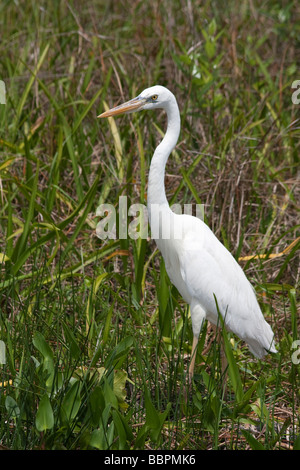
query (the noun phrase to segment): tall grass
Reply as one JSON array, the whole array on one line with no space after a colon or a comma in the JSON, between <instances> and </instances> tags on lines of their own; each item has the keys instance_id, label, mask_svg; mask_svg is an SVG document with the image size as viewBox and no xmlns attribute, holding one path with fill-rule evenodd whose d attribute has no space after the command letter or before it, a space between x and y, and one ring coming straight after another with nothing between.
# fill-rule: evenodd
<instances>
[{"instance_id":1,"label":"tall grass","mask_svg":"<svg viewBox=\"0 0 300 470\"><path fill-rule=\"evenodd\" d=\"M298 198L299 133L298 106L291 102L291 82L296 81L299 27L296 18L300 8L292 0L281 6L271 0L262 4L170 1L162 2L99 2L95 0L83 6L81 2L2 3L0 10L2 38L0 46L0 79L6 83L6 105L0 105L0 372L0 446L12 449L240 449L299 448L299 365L296 360L299 335L299 315L297 293L299 278L297 250L299 246ZM237 338L223 332L229 369L226 395L221 374L219 345L205 324L197 352L195 376L192 392L187 387L187 369L191 351L192 333L188 309L168 279L163 261L151 240L113 239L99 240L96 235L98 205L108 203L118 208L119 196L126 196L128 203L145 203L150 158L165 128L165 116L144 113L100 123L95 117L106 107L135 96L140 90L158 82L171 88L177 96L182 118L181 137L167 167L166 188L169 202L204 204L205 220L240 262L256 289L265 316L274 329L279 353L257 362Z\"/></svg>"}]
</instances>

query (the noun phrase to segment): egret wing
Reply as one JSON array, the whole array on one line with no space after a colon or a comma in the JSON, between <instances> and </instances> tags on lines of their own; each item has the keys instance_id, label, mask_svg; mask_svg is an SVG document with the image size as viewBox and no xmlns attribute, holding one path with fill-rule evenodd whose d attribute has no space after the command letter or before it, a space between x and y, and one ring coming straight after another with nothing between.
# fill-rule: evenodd
<instances>
[{"instance_id":1,"label":"egret wing","mask_svg":"<svg viewBox=\"0 0 300 470\"><path fill-rule=\"evenodd\" d=\"M226 327L247 342L252 352L259 357L263 357L266 348L272 350L273 334L271 328L265 321L259 306L253 289L240 266L229 252L218 240L204 223L199 229L187 231L182 241L179 258L181 276L192 299L191 305L199 303L206 312L207 319L213 323L218 325L218 309L224 320Z\"/></svg>"}]
</instances>

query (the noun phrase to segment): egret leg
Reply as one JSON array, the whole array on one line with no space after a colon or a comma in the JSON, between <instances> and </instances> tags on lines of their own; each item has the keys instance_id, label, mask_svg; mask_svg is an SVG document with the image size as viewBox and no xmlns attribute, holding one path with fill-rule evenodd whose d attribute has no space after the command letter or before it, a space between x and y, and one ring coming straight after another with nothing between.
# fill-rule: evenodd
<instances>
[{"instance_id":1,"label":"egret leg","mask_svg":"<svg viewBox=\"0 0 300 470\"><path fill-rule=\"evenodd\" d=\"M192 350L191 355L191 359L189 369L189 381L191 382L192 379L194 374L194 370L196 355L198 342L198 338L197 336L193 336Z\"/></svg>"},{"instance_id":2,"label":"egret leg","mask_svg":"<svg viewBox=\"0 0 300 470\"><path fill-rule=\"evenodd\" d=\"M190 305L190 309L192 321L193 333L193 340L192 347L191 360L189 368L189 382L193 378L194 372L195 361L199 335L204 321L206 317L206 313L204 309L199 304L197 300L193 300Z\"/></svg>"}]
</instances>

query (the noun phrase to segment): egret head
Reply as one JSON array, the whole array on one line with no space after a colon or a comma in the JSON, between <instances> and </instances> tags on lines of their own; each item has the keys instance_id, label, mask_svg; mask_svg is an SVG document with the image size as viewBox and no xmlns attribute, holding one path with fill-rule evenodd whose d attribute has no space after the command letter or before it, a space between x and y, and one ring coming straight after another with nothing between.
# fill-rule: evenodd
<instances>
[{"instance_id":1,"label":"egret head","mask_svg":"<svg viewBox=\"0 0 300 470\"><path fill-rule=\"evenodd\" d=\"M135 98L129 101L111 109L105 112L98 116L99 118L114 116L125 113L127 114L139 110L143 110L161 108L166 109L169 103L174 100L176 101L174 96L168 89L164 87L159 85L154 86L146 89Z\"/></svg>"}]
</instances>

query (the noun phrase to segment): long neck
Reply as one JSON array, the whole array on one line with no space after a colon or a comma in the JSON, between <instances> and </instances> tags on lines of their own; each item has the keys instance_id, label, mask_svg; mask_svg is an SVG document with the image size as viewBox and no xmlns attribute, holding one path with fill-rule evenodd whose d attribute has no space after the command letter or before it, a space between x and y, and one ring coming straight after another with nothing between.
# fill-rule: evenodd
<instances>
[{"instance_id":1,"label":"long neck","mask_svg":"<svg viewBox=\"0 0 300 470\"><path fill-rule=\"evenodd\" d=\"M152 204L164 205L168 206L168 202L166 197L164 180L166 163L171 152L174 148L178 139L180 131L180 115L175 97L165 109L167 113L168 123L166 133L162 141L155 150L150 167L148 183L148 194L147 198L148 206L148 210L151 209Z\"/></svg>"}]
</instances>

